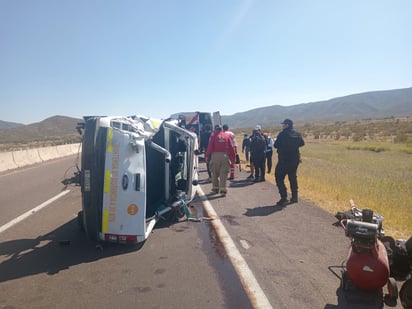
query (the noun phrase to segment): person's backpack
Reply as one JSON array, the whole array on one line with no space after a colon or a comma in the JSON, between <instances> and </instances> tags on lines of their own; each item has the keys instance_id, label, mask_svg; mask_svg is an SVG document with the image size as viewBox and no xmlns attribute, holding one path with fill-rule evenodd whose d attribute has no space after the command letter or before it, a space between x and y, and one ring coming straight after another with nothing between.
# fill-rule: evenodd
<instances>
[{"instance_id":1,"label":"person's backpack","mask_svg":"<svg viewBox=\"0 0 412 309\"><path fill-rule=\"evenodd\" d=\"M266 148L266 143L264 137L260 134L255 134L251 137L250 146L250 151L254 159L254 160L264 157Z\"/></svg>"}]
</instances>

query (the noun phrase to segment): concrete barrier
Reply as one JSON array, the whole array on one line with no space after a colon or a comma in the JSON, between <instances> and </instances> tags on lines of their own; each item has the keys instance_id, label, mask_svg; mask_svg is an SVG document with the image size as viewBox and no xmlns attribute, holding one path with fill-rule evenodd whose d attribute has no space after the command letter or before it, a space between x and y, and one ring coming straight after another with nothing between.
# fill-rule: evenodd
<instances>
[{"instance_id":1,"label":"concrete barrier","mask_svg":"<svg viewBox=\"0 0 412 309\"><path fill-rule=\"evenodd\" d=\"M79 143L76 143L78 144L70 144L72 153L75 154L79 153L79 151L80 153L82 148L81 145L83 144Z\"/></svg>"},{"instance_id":2,"label":"concrete barrier","mask_svg":"<svg viewBox=\"0 0 412 309\"><path fill-rule=\"evenodd\" d=\"M66 145L62 145L56 146L56 150L59 157L63 157L69 155L69 154L71 155L72 154L72 150L70 144L64 144Z\"/></svg>"},{"instance_id":3,"label":"concrete barrier","mask_svg":"<svg viewBox=\"0 0 412 309\"><path fill-rule=\"evenodd\" d=\"M0 152L0 172L9 170L49 160L71 155L76 154L80 151L81 153L81 142L76 144L70 144L55 146L44 147L35 149L29 149L21 150L10 152Z\"/></svg>"},{"instance_id":4,"label":"concrete barrier","mask_svg":"<svg viewBox=\"0 0 412 309\"><path fill-rule=\"evenodd\" d=\"M26 149L22 150L14 151L12 152L14 163L18 166L16 167L20 167L37 163L42 162L42 160L39 155L37 149Z\"/></svg>"},{"instance_id":5,"label":"concrete barrier","mask_svg":"<svg viewBox=\"0 0 412 309\"><path fill-rule=\"evenodd\" d=\"M38 148L39 155L43 162L44 161L45 161L57 158L60 156L57 150L56 146L50 146L46 147Z\"/></svg>"},{"instance_id":6,"label":"concrete barrier","mask_svg":"<svg viewBox=\"0 0 412 309\"><path fill-rule=\"evenodd\" d=\"M10 170L8 169L13 169L18 167L15 163L14 161L12 152L1 152L0 155L0 172L3 171Z\"/></svg>"}]
</instances>

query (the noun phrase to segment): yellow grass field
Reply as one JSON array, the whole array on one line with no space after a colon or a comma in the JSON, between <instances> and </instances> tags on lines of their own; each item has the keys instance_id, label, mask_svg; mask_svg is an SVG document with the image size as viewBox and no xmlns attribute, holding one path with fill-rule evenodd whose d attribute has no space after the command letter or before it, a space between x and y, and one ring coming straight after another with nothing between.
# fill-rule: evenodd
<instances>
[{"instance_id":1,"label":"yellow grass field","mask_svg":"<svg viewBox=\"0 0 412 309\"><path fill-rule=\"evenodd\" d=\"M359 209L369 208L384 217L383 226L386 235L399 239L408 239L412 234L412 155L398 147L394 147L389 144L380 146L378 151L372 150L368 147L353 146L346 143L333 142L325 143L306 141L306 145L301 148L302 162L298 170L299 195L333 214L339 211L347 211L351 207L349 201L353 200ZM266 179L274 184L274 173L267 175ZM274 166L277 162L276 150L273 151ZM242 144L239 137L238 143Z\"/></svg>"},{"instance_id":2,"label":"yellow grass field","mask_svg":"<svg viewBox=\"0 0 412 309\"><path fill-rule=\"evenodd\" d=\"M384 217L383 225L386 235L406 239L412 235L412 155L394 150L376 152L367 150L355 150L342 143L325 144L315 143L308 143L301 149L303 162L300 166L298 172L300 191L303 196L332 213L350 209L349 199L353 199L359 209L368 208L373 210Z\"/></svg>"}]
</instances>

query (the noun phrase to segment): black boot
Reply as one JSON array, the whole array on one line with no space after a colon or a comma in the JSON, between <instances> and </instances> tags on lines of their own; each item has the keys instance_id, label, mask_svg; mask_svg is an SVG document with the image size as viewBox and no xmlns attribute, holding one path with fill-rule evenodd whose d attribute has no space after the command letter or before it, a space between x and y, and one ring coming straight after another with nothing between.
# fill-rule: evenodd
<instances>
[{"instance_id":1,"label":"black boot","mask_svg":"<svg viewBox=\"0 0 412 309\"><path fill-rule=\"evenodd\" d=\"M276 204L276 206L280 206L282 207L288 204L288 202L289 202L287 198L281 198Z\"/></svg>"},{"instance_id":2,"label":"black boot","mask_svg":"<svg viewBox=\"0 0 412 309\"><path fill-rule=\"evenodd\" d=\"M298 203L298 192L296 191L292 191L292 196L290 200L291 205L293 203Z\"/></svg>"}]
</instances>

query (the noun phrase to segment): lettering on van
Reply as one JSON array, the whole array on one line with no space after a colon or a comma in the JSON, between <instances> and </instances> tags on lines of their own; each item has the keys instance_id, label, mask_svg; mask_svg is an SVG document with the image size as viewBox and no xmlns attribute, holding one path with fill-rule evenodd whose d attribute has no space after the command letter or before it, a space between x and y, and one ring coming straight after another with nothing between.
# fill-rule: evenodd
<instances>
[{"instance_id":1,"label":"lettering on van","mask_svg":"<svg viewBox=\"0 0 412 309\"><path fill-rule=\"evenodd\" d=\"M112 147L112 165L110 187L110 197L109 212L108 221L111 222L115 222L116 218L116 210L118 190L119 170L119 144L113 144Z\"/></svg>"}]
</instances>

